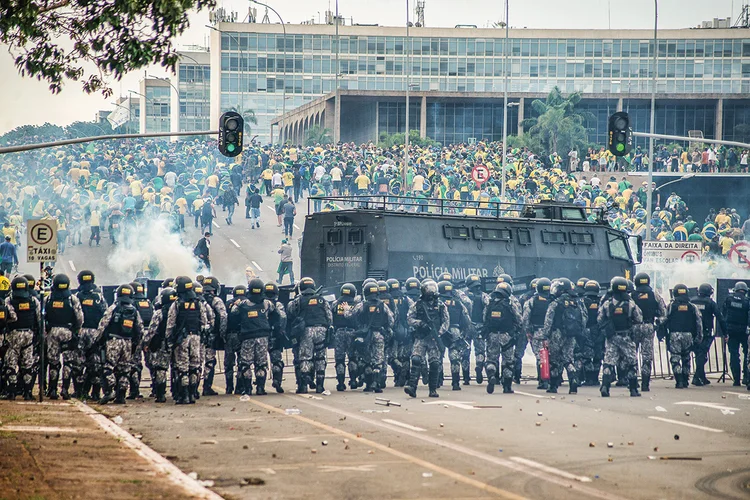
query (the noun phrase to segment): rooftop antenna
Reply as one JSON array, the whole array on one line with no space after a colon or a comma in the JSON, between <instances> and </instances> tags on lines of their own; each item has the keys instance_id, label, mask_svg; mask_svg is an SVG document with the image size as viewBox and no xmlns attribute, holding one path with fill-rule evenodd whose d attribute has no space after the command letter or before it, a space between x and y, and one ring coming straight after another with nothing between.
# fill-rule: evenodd
<instances>
[{"instance_id":1,"label":"rooftop antenna","mask_svg":"<svg viewBox=\"0 0 750 500\"><path fill-rule=\"evenodd\" d=\"M270 20L268 13L269 10L268 7L266 7L264 16L261 22L263 24L269 24L271 23Z\"/></svg>"},{"instance_id":2,"label":"rooftop antenna","mask_svg":"<svg viewBox=\"0 0 750 500\"><path fill-rule=\"evenodd\" d=\"M424 18L425 10L425 0L417 0L415 10L415 15L416 19L415 26L418 27L425 27L425 16Z\"/></svg>"},{"instance_id":3,"label":"rooftop antenna","mask_svg":"<svg viewBox=\"0 0 750 500\"><path fill-rule=\"evenodd\" d=\"M734 24L734 27L745 28L750 28L750 2L744 2L746 3L742 6L742 10Z\"/></svg>"}]
</instances>

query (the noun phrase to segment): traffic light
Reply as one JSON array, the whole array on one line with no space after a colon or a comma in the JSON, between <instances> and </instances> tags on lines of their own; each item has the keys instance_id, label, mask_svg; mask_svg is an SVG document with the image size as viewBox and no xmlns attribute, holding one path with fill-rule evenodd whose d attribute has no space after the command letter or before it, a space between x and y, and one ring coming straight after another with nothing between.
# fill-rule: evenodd
<instances>
[{"instance_id":1,"label":"traffic light","mask_svg":"<svg viewBox=\"0 0 750 500\"><path fill-rule=\"evenodd\" d=\"M241 115L233 111L229 111L222 114L219 121L219 130L218 147L220 152L225 156L230 157L234 157L238 155L242 152L243 142L244 121Z\"/></svg>"},{"instance_id":2,"label":"traffic light","mask_svg":"<svg viewBox=\"0 0 750 500\"><path fill-rule=\"evenodd\" d=\"M608 148L611 153L618 157L625 156L629 153L632 147L632 141L629 117L626 112L618 112L610 116L608 127Z\"/></svg>"}]
</instances>

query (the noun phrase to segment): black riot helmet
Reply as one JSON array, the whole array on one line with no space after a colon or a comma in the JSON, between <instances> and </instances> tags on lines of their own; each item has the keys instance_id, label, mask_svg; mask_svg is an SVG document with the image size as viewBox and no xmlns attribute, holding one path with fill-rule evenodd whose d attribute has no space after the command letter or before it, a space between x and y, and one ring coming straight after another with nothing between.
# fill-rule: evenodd
<instances>
[{"instance_id":1,"label":"black riot helmet","mask_svg":"<svg viewBox=\"0 0 750 500\"><path fill-rule=\"evenodd\" d=\"M570 293L574 290L572 282L567 278L559 278L554 281L552 287L552 293L555 297L559 297L566 293Z\"/></svg>"},{"instance_id":2,"label":"black riot helmet","mask_svg":"<svg viewBox=\"0 0 750 500\"><path fill-rule=\"evenodd\" d=\"M123 284L118 287L116 291L116 297L118 302L122 302L129 303L133 301L134 295L134 291L132 287L128 284Z\"/></svg>"},{"instance_id":3,"label":"black riot helmet","mask_svg":"<svg viewBox=\"0 0 750 500\"><path fill-rule=\"evenodd\" d=\"M502 299L506 299L510 297L512 293L512 287L509 283L505 282L501 282L496 284L496 286L492 294L495 298Z\"/></svg>"},{"instance_id":4,"label":"black riot helmet","mask_svg":"<svg viewBox=\"0 0 750 500\"><path fill-rule=\"evenodd\" d=\"M374 299L378 298L379 292L380 291L377 282L373 282L366 285L363 289L363 294L366 300Z\"/></svg>"},{"instance_id":5,"label":"black riot helmet","mask_svg":"<svg viewBox=\"0 0 750 500\"><path fill-rule=\"evenodd\" d=\"M482 283L481 279L478 275L474 274L470 274L466 279L466 284L467 288L472 289L478 288L481 287Z\"/></svg>"},{"instance_id":6,"label":"black riot helmet","mask_svg":"<svg viewBox=\"0 0 750 500\"><path fill-rule=\"evenodd\" d=\"M421 287L420 283L418 279L414 277L411 277L406 280L405 284L406 294L412 297L418 297L421 293Z\"/></svg>"},{"instance_id":7,"label":"black riot helmet","mask_svg":"<svg viewBox=\"0 0 750 500\"><path fill-rule=\"evenodd\" d=\"M585 289L585 294L591 296L598 296L600 291L600 284L594 280L590 280L586 282L584 289Z\"/></svg>"},{"instance_id":8,"label":"black riot helmet","mask_svg":"<svg viewBox=\"0 0 750 500\"><path fill-rule=\"evenodd\" d=\"M536 292L540 295L546 297L550 295L552 282L548 278L544 277L538 279L536 285Z\"/></svg>"},{"instance_id":9,"label":"black riot helmet","mask_svg":"<svg viewBox=\"0 0 750 500\"><path fill-rule=\"evenodd\" d=\"M447 281L452 283L453 279L452 273L448 272L442 272L438 278L439 281Z\"/></svg>"},{"instance_id":10,"label":"black riot helmet","mask_svg":"<svg viewBox=\"0 0 750 500\"><path fill-rule=\"evenodd\" d=\"M650 286L651 281L650 277L647 273L643 272L639 272L634 278L634 283L636 287L646 286Z\"/></svg>"},{"instance_id":11,"label":"black riot helmet","mask_svg":"<svg viewBox=\"0 0 750 500\"><path fill-rule=\"evenodd\" d=\"M175 281L174 278L166 278L162 281L161 288L168 288L172 287L173 289L174 281Z\"/></svg>"},{"instance_id":12,"label":"black riot helmet","mask_svg":"<svg viewBox=\"0 0 750 500\"><path fill-rule=\"evenodd\" d=\"M583 289L585 286L586 282L590 281L589 280L589 279L585 277L582 277L577 280L575 285L577 289L578 288Z\"/></svg>"},{"instance_id":13,"label":"black riot helmet","mask_svg":"<svg viewBox=\"0 0 750 500\"><path fill-rule=\"evenodd\" d=\"M617 276L613 278L610 282L610 289L613 294L624 294L628 292L628 282L625 278Z\"/></svg>"},{"instance_id":14,"label":"black riot helmet","mask_svg":"<svg viewBox=\"0 0 750 500\"><path fill-rule=\"evenodd\" d=\"M537 284L539 280L539 278L536 278L532 279L529 285L529 289L532 291L535 291L536 289Z\"/></svg>"},{"instance_id":15,"label":"black riot helmet","mask_svg":"<svg viewBox=\"0 0 750 500\"><path fill-rule=\"evenodd\" d=\"M232 293L235 298L239 297L243 298L246 297L247 287L243 285L236 285L233 290Z\"/></svg>"},{"instance_id":16,"label":"black riot helmet","mask_svg":"<svg viewBox=\"0 0 750 500\"><path fill-rule=\"evenodd\" d=\"M54 276L52 284L52 290L56 296L65 295L70 295L70 278L66 274L62 273Z\"/></svg>"},{"instance_id":17,"label":"black riot helmet","mask_svg":"<svg viewBox=\"0 0 750 500\"><path fill-rule=\"evenodd\" d=\"M195 296L193 281L187 276L178 276L175 280L175 287L177 294L185 298L194 298L194 294Z\"/></svg>"},{"instance_id":18,"label":"black riot helmet","mask_svg":"<svg viewBox=\"0 0 750 500\"><path fill-rule=\"evenodd\" d=\"M503 274L498 275L496 281L498 283L508 283L511 285L515 284L514 283L512 277L508 274L503 273Z\"/></svg>"},{"instance_id":19,"label":"black riot helmet","mask_svg":"<svg viewBox=\"0 0 750 500\"><path fill-rule=\"evenodd\" d=\"M143 284L139 282L135 281L134 281L130 283L130 285L133 289L135 298L145 298L145 288Z\"/></svg>"},{"instance_id":20,"label":"black riot helmet","mask_svg":"<svg viewBox=\"0 0 750 500\"><path fill-rule=\"evenodd\" d=\"M204 290L203 286L199 281L198 283L197 281L193 283L193 290L197 297L203 300L203 296Z\"/></svg>"},{"instance_id":21,"label":"black riot helmet","mask_svg":"<svg viewBox=\"0 0 750 500\"><path fill-rule=\"evenodd\" d=\"M398 280L393 278L391 278L386 281L389 291L393 296L398 296L402 295L401 286Z\"/></svg>"},{"instance_id":22,"label":"black riot helmet","mask_svg":"<svg viewBox=\"0 0 750 500\"><path fill-rule=\"evenodd\" d=\"M264 284L262 280L258 278L253 278L248 284L248 295L250 300L255 303L261 303L264 299Z\"/></svg>"},{"instance_id":23,"label":"black riot helmet","mask_svg":"<svg viewBox=\"0 0 750 500\"><path fill-rule=\"evenodd\" d=\"M348 302L353 301L357 294L356 288L353 284L349 283L345 283L340 290L339 298L344 300Z\"/></svg>"},{"instance_id":24,"label":"black riot helmet","mask_svg":"<svg viewBox=\"0 0 750 500\"><path fill-rule=\"evenodd\" d=\"M451 282L443 280L443 281L438 282L438 294L442 297L447 298L453 296L453 286Z\"/></svg>"},{"instance_id":25,"label":"black riot helmet","mask_svg":"<svg viewBox=\"0 0 750 500\"><path fill-rule=\"evenodd\" d=\"M80 289L85 290L92 290L95 286L95 276L93 272L88 270L83 270L78 273L77 278Z\"/></svg>"},{"instance_id":26,"label":"black riot helmet","mask_svg":"<svg viewBox=\"0 0 750 500\"><path fill-rule=\"evenodd\" d=\"M687 286L683 284L676 284L673 289L673 296L674 300L681 301L685 301L689 300L689 291Z\"/></svg>"},{"instance_id":27,"label":"black riot helmet","mask_svg":"<svg viewBox=\"0 0 750 500\"><path fill-rule=\"evenodd\" d=\"M202 283L203 285L204 293L212 294L216 295L219 291L221 286L219 281L216 277L212 276L208 276L204 278Z\"/></svg>"},{"instance_id":28,"label":"black riot helmet","mask_svg":"<svg viewBox=\"0 0 750 500\"><path fill-rule=\"evenodd\" d=\"M713 286L707 283L702 283L698 288L698 295L701 296L706 297L710 297L713 295L714 291Z\"/></svg>"},{"instance_id":29,"label":"black riot helmet","mask_svg":"<svg viewBox=\"0 0 750 500\"><path fill-rule=\"evenodd\" d=\"M205 276L201 274L200 274L196 276L195 281L202 284L204 282L205 278Z\"/></svg>"},{"instance_id":30,"label":"black riot helmet","mask_svg":"<svg viewBox=\"0 0 750 500\"><path fill-rule=\"evenodd\" d=\"M307 277L303 277L299 282L299 291L302 292L309 290L314 290L315 288L315 281L311 278Z\"/></svg>"},{"instance_id":31,"label":"black riot helmet","mask_svg":"<svg viewBox=\"0 0 750 500\"><path fill-rule=\"evenodd\" d=\"M172 302L176 301L177 297L176 289L168 287L161 290L160 297L160 303L159 307L165 309L169 309Z\"/></svg>"},{"instance_id":32,"label":"black riot helmet","mask_svg":"<svg viewBox=\"0 0 750 500\"><path fill-rule=\"evenodd\" d=\"M279 294L279 289L277 284L272 281L268 281L264 286L264 293L266 298L275 302L278 298Z\"/></svg>"},{"instance_id":33,"label":"black riot helmet","mask_svg":"<svg viewBox=\"0 0 750 500\"><path fill-rule=\"evenodd\" d=\"M433 280L424 280L421 285L421 298L427 301L432 301L437 298L438 294L438 288L437 283Z\"/></svg>"},{"instance_id":34,"label":"black riot helmet","mask_svg":"<svg viewBox=\"0 0 750 500\"><path fill-rule=\"evenodd\" d=\"M740 292L744 295L746 295L748 291L748 287L746 283L742 281L740 281L735 284L734 288L734 292Z\"/></svg>"},{"instance_id":35,"label":"black riot helmet","mask_svg":"<svg viewBox=\"0 0 750 500\"><path fill-rule=\"evenodd\" d=\"M378 289L381 296L382 297L383 297L387 296L390 290L390 289L385 280L379 280L378 282L377 280Z\"/></svg>"},{"instance_id":36,"label":"black riot helmet","mask_svg":"<svg viewBox=\"0 0 750 500\"><path fill-rule=\"evenodd\" d=\"M25 274L23 277L26 279L33 289L34 285L35 287L36 279L33 275L29 274Z\"/></svg>"},{"instance_id":37,"label":"black riot helmet","mask_svg":"<svg viewBox=\"0 0 750 500\"><path fill-rule=\"evenodd\" d=\"M29 294L30 286L28 280L24 277L17 277L12 280L11 285L12 296L17 297L24 298L28 298Z\"/></svg>"}]
</instances>

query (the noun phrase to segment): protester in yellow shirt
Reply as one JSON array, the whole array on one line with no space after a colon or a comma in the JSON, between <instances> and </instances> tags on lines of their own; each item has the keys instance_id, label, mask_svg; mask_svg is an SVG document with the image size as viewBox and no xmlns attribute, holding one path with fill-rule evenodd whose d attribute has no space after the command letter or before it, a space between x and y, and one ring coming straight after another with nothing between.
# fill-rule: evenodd
<instances>
[{"instance_id":1,"label":"protester in yellow shirt","mask_svg":"<svg viewBox=\"0 0 750 500\"><path fill-rule=\"evenodd\" d=\"M370 179L364 174L360 174L355 180L355 184L357 185L358 190L358 194L362 195L366 194L370 183Z\"/></svg>"}]
</instances>

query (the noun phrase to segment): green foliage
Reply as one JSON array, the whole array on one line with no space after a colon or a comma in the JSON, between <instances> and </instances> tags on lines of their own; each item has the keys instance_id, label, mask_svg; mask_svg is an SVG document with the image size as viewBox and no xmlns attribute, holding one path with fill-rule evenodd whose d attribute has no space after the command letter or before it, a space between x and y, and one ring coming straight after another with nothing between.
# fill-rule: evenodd
<instances>
[{"instance_id":1,"label":"green foliage","mask_svg":"<svg viewBox=\"0 0 750 500\"><path fill-rule=\"evenodd\" d=\"M4 134L0 139L0 144L6 145L11 144L25 142L31 142L35 136L44 141L60 139L65 138L65 131L62 127L48 123L41 125L26 125L20 126Z\"/></svg>"},{"instance_id":2,"label":"green foliage","mask_svg":"<svg viewBox=\"0 0 750 500\"><path fill-rule=\"evenodd\" d=\"M139 0L96 2L88 0L7 0L0 3L0 42L6 44L22 76L30 76L48 82L50 91L55 94L61 91L65 80L81 81L83 89L86 93L101 92L108 98L112 93L105 80L108 76L118 80L128 72L154 64L174 70L178 57L171 40L189 28L188 11L215 7L215 0ZM72 47L59 45L59 40L69 40ZM93 64L93 71L83 68Z\"/></svg>"},{"instance_id":3,"label":"green foliage","mask_svg":"<svg viewBox=\"0 0 750 500\"><path fill-rule=\"evenodd\" d=\"M77 121L65 127L66 136L69 138L74 138L89 137L103 135L110 135L115 133L107 119L99 122L85 122Z\"/></svg>"},{"instance_id":4,"label":"green foliage","mask_svg":"<svg viewBox=\"0 0 750 500\"><path fill-rule=\"evenodd\" d=\"M247 142L250 142L251 137L250 135L252 131L250 124L257 125L257 119L254 110L250 109L241 110L241 108L232 106L225 111L233 111L239 113L243 117L244 123L244 128L243 132Z\"/></svg>"},{"instance_id":5,"label":"green foliage","mask_svg":"<svg viewBox=\"0 0 750 500\"><path fill-rule=\"evenodd\" d=\"M309 129L306 135L305 146L314 146L318 144L324 145L332 143L331 132L330 128L324 128L319 125L315 125Z\"/></svg>"},{"instance_id":6,"label":"green foliage","mask_svg":"<svg viewBox=\"0 0 750 500\"><path fill-rule=\"evenodd\" d=\"M546 157L555 152L564 158L569 151L576 148L580 151L588 144L585 122L595 120L593 114L575 109L582 97L581 92L575 92L566 97L562 93L558 87L554 87L544 101L537 99L530 104L537 116L523 120L522 125L531 137L537 140L540 147L536 149L530 148L539 153L542 157Z\"/></svg>"},{"instance_id":7,"label":"green foliage","mask_svg":"<svg viewBox=\"0 0 750 500\"><path fill-rule=\"evenodd\" d=\"M378 147L385 148L390 148L394 146L403 146L405 141L405 137L403 133L388 134L387 132L383 131L380 135L378 143ZM421 147L430 147L438 143L428 137L421 138L418 130L410 130L409 139L410 144Z\"/></svg>"}]
</instances>

